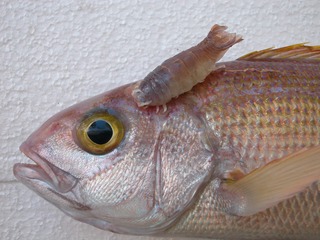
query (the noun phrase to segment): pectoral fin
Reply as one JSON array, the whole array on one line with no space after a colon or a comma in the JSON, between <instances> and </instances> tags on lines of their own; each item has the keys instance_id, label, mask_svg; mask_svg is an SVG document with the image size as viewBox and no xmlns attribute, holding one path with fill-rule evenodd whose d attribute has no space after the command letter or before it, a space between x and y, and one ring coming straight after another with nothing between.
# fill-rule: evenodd
<instances>
[{"instance_id":1,"label":"pectoral fin","mask_svg":"<svg viewBox=\"0 0 320 240\"><path fill-rule=\"evenodd\" d=\"M264 210L273 206L284 200L289 198L302 191L316 181L320 180L320 147L316 147L311 149L303 150L272 162L254 171L237 181L226 181L222 186L221 192L227 206L226 211L231 214L241 216L248 216Z\"/></svg>"}]
</instances>

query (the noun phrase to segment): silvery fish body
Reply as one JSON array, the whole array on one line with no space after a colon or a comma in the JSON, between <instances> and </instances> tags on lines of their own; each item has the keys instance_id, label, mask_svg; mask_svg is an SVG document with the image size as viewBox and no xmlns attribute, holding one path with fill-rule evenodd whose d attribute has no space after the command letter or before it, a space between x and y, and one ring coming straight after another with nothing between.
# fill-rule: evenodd
<instances>
[{"instance_id":1,"label":"silvery fish body","mask_svg":"<svg viewBox=\"0 0 320 240\"><path fill-rule=\"evenodd\" d=\"M171 69L165 64L156 69L150 78L120 87L75 105L52 117L35 132L22 144L21 150L37 164L15 164L14 171L16 177L28 187L72 217L102 229L124 234L197 237L223 239L320 239L320 233L320 84L320 47L308 47L300 44L285 48L255 52L235 61L215 64L228 48L241 40L235 35L224 35L225 29L215 24L213 40L223 40L224 44L213 46L216 56L212 59L192 60L196 66L190 81L185 83L176 74L182 72ZM209 61L214 65L205 79L191 80L203 75L201 65ZM185 54L188 58L197 51L193 50ZM172 93L161 97L165 89ZM172 58L174 63L181 58ZM168 72L163 73L163 69L168 67Z\"/></svg>"}]
</instances>

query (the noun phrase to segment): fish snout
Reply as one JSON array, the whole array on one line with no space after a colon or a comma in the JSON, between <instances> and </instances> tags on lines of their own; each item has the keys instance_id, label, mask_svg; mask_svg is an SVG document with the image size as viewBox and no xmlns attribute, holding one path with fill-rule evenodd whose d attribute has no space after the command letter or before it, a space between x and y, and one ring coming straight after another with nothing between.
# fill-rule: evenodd
<instances>
[{"instance_id":1,"label":"fish snout","mask_svg":"<svg viewBox=\"0 0 320 240\"><path fill-rule=\"evenodd\" d=\"M69 173L57 167L51 163L46 159L39 155L37 152L33 151L32 146L28 141L23 142L20 147L20 151L22 152L36 164L31 164L19 163L14 165L13 172L17 179L23 182L24 181L33 182L36 184L37 180L47 184L52 187L54 191L61 193L65 193L70 191L77 185L78 179Z\"/></svg>"}]
</instances>

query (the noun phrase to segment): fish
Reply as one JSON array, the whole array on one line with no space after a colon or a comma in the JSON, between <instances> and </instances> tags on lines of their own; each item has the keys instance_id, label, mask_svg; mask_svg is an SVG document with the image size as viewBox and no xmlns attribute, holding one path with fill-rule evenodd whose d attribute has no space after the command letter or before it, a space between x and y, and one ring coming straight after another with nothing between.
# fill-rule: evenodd
<instances>
[{"instance_id":1,"label":"fish","mask_svg":"<svg viewBox=\"0 0 320 240\"><path fill-rule=\"evenodd\" d=\"M310 46L298 44L280 48L271 48L250 53L233 61L218 62L228 49L242 40L241 36L227 31L226 27L215 24L201 43L165 61L143 79L111 90L74 105L51 117L22 143L20 150L35 163L16 163L13 168L14 176L29 188L72 218L104 230L121 234L222 239L320 239L320 46Z\"/></svg>"}]
</instances>

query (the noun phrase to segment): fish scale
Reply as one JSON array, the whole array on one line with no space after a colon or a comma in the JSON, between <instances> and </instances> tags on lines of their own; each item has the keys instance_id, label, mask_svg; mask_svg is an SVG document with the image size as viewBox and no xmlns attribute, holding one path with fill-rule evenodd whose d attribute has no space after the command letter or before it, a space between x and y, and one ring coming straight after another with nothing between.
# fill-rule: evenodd
<instances>
[{"instance_id":1,"label":"fish scale","mask_svg":"<svg viewBox=\"0 0 320 240\"><path fill-rule=\"evenodd\" d=\"M200 112L204 115L211 129L223 145L229 146L231 152L239 153L234 155L234 159L225 159L231 161L245 173L260 167L273 160L284 156L304 148L320 145L320 81L314 81L320 78L319 64L309 63L296 63L295 67L290 64L277 61L275 62L234 61L229 63L225 63L225 72L212 73L203 83L198 85L190 93L184 94L187 99L189 94L198 95L198 100L206 99L203 104ZM267 210L253 216L241 217L226 215L223 210L224 206L216 191L216 179L213 179L200 195L194 206L184 214L174 227L169 230L170 234L190 233L204 237L235 239L318 239L320 232L320 204L320 183L316 183L302 193ZM305 235L305 229L313 229L314 233L310 235ZM283 89L272 93L270 89L276 87ZM261 91L257 92L251 89L258 85ZM238 165L239 155L244 164ZM286 75L278 74L286 71ZM219 161L224 161L223 156ZM266 67L269 71L263 71ZM292 76L288 75L292 71Z\"/></svg>"},{"instance_id":2,"label":"fish scale","mask_svg":"<svg viewBox=\"0 0 320 240\"><path fill-rule=\"evenodd\" d=\"M320 199L320 183L316 183L298 195L279 204L265 211L249 217L241 217L228 215L222 210L224 207L222 202L216 192L215 179L202 191L200 196L195 205L182 216L175 226L166 232L170 235L197 235L203 237L219 239L268 239L272 240L283 239L319 239L320 231L319 225L320 219L320 205L318 203ZM311 235L311 229L313 232Z\"/></svg>"},{"instance_id":3,"label":"fish scale","mask_svg":"<svg viewBox=\"0 0 320 240\"><path fill-rule=\"evenodd\" d=\"M221 141L234 147L237 152L247 152L242 157L246 162L265 160L259 164L264 164L272 160L306 147L310 147L319 144L320 116L320 82L313 81L320 77L320 70L318 65L313 63L297 63L294 69L291 64L279 62L262 62L236 61L229 63L224 63L227 71L211 74L204 83L198 85L190 94L207 94L199 99L209 98L210 101L206 100L200 111L205 117L212 129ZM260 93L251 92L252 86L260 86ZM279 87L282 91L270 93L271 87ZM291 80L290 75L276 74L284 72L294 72ZM261 72L272 74L261 79ZM253 69L249 75L242 75L250 70L240 70L243 69ZM257 151L256 147L264 151ZM303 72L299 76L297 72ZM267 72L262 69L269 69ZM239 79L239 75L244 76Z\"/></svg>"}]
</instances>

